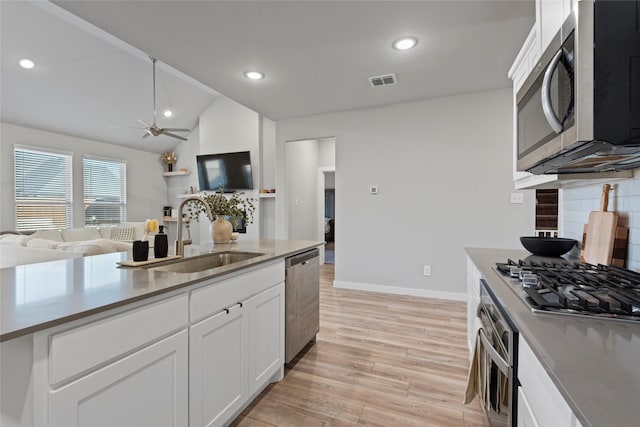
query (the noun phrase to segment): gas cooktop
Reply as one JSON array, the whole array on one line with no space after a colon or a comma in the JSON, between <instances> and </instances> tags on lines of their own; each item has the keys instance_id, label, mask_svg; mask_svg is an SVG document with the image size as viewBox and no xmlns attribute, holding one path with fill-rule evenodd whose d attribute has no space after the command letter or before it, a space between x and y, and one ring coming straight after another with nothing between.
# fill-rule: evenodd
<instances>
[{"instance_id":1,"label":"gas cooktop","mask_svg":"<svg viewBox=\"0 0 640 427\"><path fill-rule=\"evenodd\" d=\"M572 263L563 259L548 262L516 261L510 259L505 263L496 263L496 267L510 287L536 312L596 317L606 319L640 323L640 274L630 270L611 266L593 265L586 263Z\"/></svg>"}]
</instances>

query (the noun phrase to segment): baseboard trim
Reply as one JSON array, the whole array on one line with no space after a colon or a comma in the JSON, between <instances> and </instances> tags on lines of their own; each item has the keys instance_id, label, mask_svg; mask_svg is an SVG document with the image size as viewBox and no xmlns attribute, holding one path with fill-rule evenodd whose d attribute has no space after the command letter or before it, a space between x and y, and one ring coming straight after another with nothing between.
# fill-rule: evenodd
<instances>
[{"instance_id":1,"label":"baseboard trim","mask_svg":"<svg viewBox=\"0 0 640 427\"><path fill-rule=\"evenodd\" d=\"M400 287L381 285L376 285L356 282L338 281L334 280L333 285L336 288L349 289L373 292L401 295L415 296L419 297L428 298L440 299L465 302L468 299L466 293L460 293L411 288Z\"/></svg>"}]
</instances>

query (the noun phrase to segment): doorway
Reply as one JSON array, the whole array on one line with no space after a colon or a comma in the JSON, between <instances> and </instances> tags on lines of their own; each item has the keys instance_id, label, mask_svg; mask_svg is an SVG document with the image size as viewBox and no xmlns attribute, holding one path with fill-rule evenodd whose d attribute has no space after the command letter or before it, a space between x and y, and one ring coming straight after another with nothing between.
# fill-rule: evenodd
<instances>
[{"instance_id":1,"label":"doorway","mask_svg":"<svg viewBox=\"0 0 640 427\"><path fill-rule=\"evenodd\" d=\"M287 141L285 145L285 163L286 199L288 239L301 240L325 241L329 238L330 262L335 264L335 250L336 244L335 221L335 137L293 141ZM320 249L320 262L325 263L325 246Z\"/></svg>"},{"instance_id":2,"label":"doorway","mask_svg":"<svg viewBox=\"0 0 640 427\"><path fill-rule=\"evenodd\" d=\"M335 167L319 168L318 182L319 180L318 191L318 195L323 198L319 202L320 212L322 219L323 228L318 238L325 241L324 256L324 263L329 264L335 264L335 224L336 220L335 213Z\"/></svg>"}]
</instances>

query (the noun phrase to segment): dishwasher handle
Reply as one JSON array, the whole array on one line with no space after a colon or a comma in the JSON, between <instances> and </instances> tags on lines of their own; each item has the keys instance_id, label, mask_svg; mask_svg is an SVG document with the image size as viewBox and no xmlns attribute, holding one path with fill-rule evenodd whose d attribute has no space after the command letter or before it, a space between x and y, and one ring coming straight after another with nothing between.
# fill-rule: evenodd
<instances>
[{"instance_id":1,"label":"dishwasher handle","mask_svg":"<svg viewBox=\"0 0 640 427\"><path fill-rule=\"evenodd\" d=\"M285 259L285 267L288 268L299 264L306 265L311 259L319 257L319 250L316 248L311 250L289 257Z\"/></svg>"}]
</instances>

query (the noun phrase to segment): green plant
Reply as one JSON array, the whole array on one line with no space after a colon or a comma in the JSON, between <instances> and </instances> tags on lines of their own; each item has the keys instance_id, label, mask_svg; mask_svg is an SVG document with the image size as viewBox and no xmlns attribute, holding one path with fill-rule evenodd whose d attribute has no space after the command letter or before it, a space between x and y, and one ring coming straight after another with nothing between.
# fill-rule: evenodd
<instances>
[{"instance_id":1,"label":"green plant","mask_svg":"<svg viewBox=\"0 0 640 427\"><path fill-rule=\"evenodd\" d=\"M202 193L201 198L206 202L210 209L212 214L217 216L221 215L228 216L230 220L235 226L239 225L239 219L243 218L246 224L253 223L253 216L255 211L254 200L253 198L244 197L245 192L233 192L229 196L225 195L222 187L214 193ZM206 209L201 202L193 200L186 203L186 214L191 220L198 221L202 213L206 215ZM189 223L187 221L187 228Z\"/></svg>"}]
</instances>

